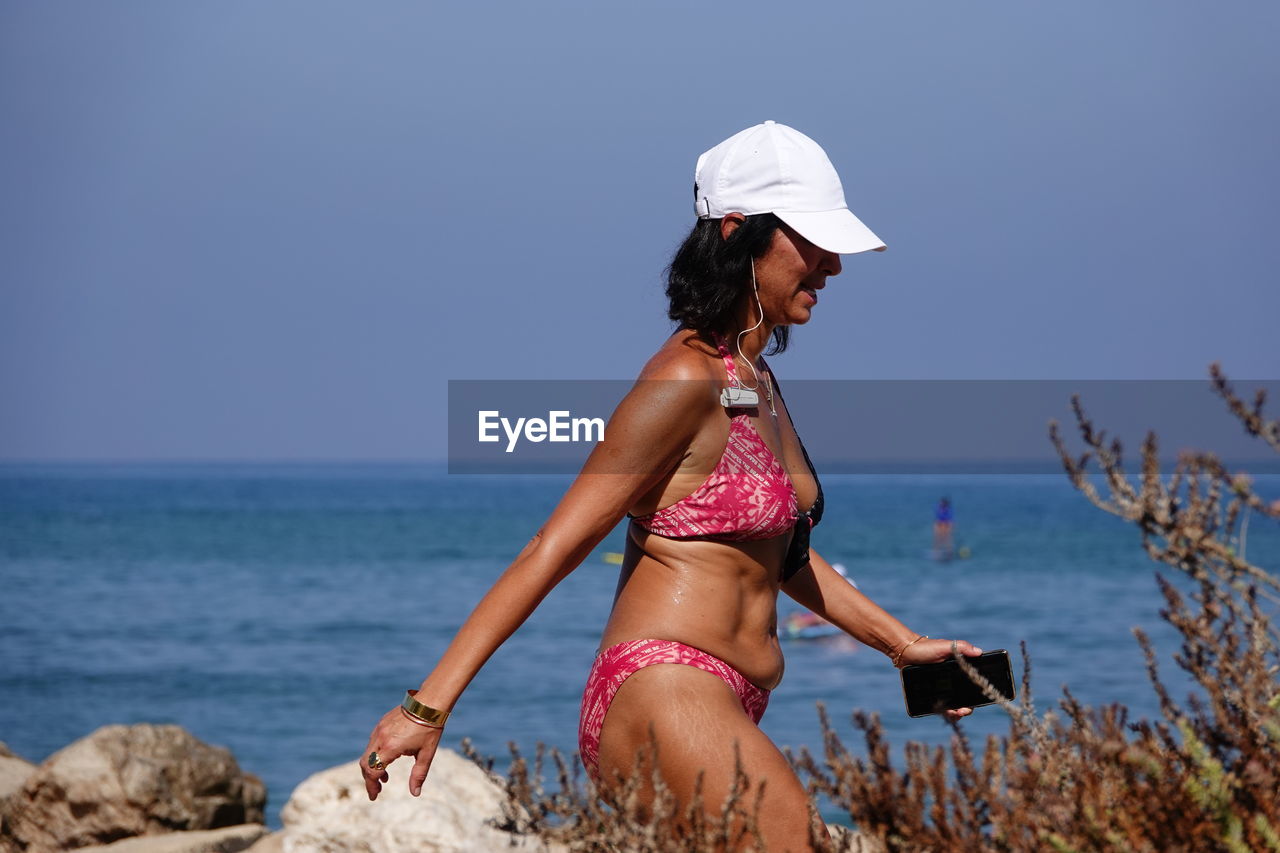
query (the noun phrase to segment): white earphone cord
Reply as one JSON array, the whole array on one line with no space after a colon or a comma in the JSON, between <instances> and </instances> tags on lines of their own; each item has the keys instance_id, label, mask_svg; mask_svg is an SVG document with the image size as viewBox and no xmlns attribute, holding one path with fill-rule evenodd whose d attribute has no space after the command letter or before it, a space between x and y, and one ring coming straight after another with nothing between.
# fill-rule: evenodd
<instances>
[{"instance_id":1,"label":"white earphone cord","mask_svg":"<svg viewBox=\"0 0 1280 853\"><path fill-rule=\"evenodd\" d=\"M753 291L759 312L759 318L755 325L740 332L737 337L736 346L738 354L752 371L755 385L745 390L756 391L760 386L760 378L752 363L746 359L741 347L741 341L742 337L759 327L763 322L763 311L759 298L754 266L754 259L750 258ZM746 388L739 379L736 387Z\"/></svg>"}]
</instances>

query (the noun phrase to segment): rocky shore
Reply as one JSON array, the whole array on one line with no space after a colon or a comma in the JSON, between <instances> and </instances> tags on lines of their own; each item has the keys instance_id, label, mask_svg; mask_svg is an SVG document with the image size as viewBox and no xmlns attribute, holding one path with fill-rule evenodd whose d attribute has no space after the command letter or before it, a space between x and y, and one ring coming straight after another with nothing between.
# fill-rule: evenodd
<instances>
[{"instance_id":1,"label":"rocky shore","mask_svg":"<svg viewBox=\"0 0 1280 853\"><path fill-rule=\"evenodd\" d=\"M177 725L108 725L56 752L39 765L17 758L0 742L0 850L4 853L43 853L75 849L81 853L431 853L483 853L503 851L565 851L564 846L548 846L535 837L515 835L497 828L506 796L502 782L451 750L439 750L420 799L407 792L408 761L395 762L389 769L391 779L376 803L368 802L358 770L349 763L313 775L296 788L281 813L284 829L272 833L263 823L266 791L258 777L241 771L230 751L204 743ZM854 837L851 850L865 849Z\"/></svg>"},{"instance_id":2,"label":"rocky shore","mask_svg":"<svg viewBox=\"0 0 1280 853\"><path fill-rule=\"evenodd\" d=\"M420 799L407 794L408 761L391 765L391 782L376 803L369 803L355 764L345 764L314 775L297 787L281 812L284 829L273 833L263 824L266 790L257 776L243 772L228 750L206 744L176 725L106 726L58 751L38 766L22 759L0 744L0 851L16 853L75 850L85 853L343 853L407 853L415 851L450 853L547 849L535 839L515 837L492 826L506 798L502 785L470 761L449 750L440 750Z\"/></svg>"}]
</instances>

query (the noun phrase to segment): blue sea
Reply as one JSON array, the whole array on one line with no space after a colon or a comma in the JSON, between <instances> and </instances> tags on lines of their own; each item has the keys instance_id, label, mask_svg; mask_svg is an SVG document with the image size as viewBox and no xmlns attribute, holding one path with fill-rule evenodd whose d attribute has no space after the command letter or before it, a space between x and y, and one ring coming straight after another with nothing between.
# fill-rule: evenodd
<instances>
[{"instance_id":1,"label":"blue sea","mask_svg":"<svg viewBox=\"0 0 1280 853\"><path fill-rule=\"evenodd\" d=\"M310 774L358 757L374 722L428 671L472 606L549 514L568 481L565 477L449 475L429 467L378 465L7 466L0 469L0 740L35 762L106 723L175 723L234 752L242 767L262 777L269 788L268 819L274 826L292 789ZM1065 683L1086 704L1125 703L1139 716L1159 713L1131 627L1140 626L1155 636L1175 686L1174 634L1159 618L1160 597L1135 529L1093 507L1060 475L849 475L824 477L828 511L813 540L827 559L844 564L861 589L920 633L967 638L988 649L1030 650L1037 703L1049 708ZM580 693L614 592L617 570L603 555L623 548L620 526L545 602L481 672L457 706L444 737L448 747L465 737L504 766L509 741L529 752L538 741L573 752ZM848 745L861 748L848 716L855 707L879 713L893 743L947 741L950 731L935 718L907 718L896 672L883 656L853 641L786 641L787 673L761 725L780 746L821 748L816 702L824 702ZM929 559L933 505L944 494L953 500L958 541L972 556L945 564ZM1253 562L1280 566L1280 530L1254 518L1246 545ZM989 706L964 723L975 738L1007 730L1005 712ZM1261 476L1258 489L1270 499L1280 494L1280 476ZM781 616L798 606L783 598Z\"/></svg>"}]
</instances>

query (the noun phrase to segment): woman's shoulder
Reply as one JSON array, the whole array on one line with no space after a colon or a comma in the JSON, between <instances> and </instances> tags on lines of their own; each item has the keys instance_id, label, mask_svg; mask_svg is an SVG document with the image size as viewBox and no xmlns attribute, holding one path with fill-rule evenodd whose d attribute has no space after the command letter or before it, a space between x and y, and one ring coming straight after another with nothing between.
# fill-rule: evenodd
<instances>
[{"instance_id":1,"label":"woman's shoulder","mask_svg":"<svg viewBox=\"0 0 1280 853\"><path fill-rule=\"evenodd\" d=\"M724 383L724 372L717 351L692 331L681 330L674 333L645 364L621 408L634 417L656 416L666 421L676 420L696 423L718 408L718 395Z\"/></svg>"},{"instance_id":2,"label":"woman's shoulder","mask_svg":"<svg viewBox=\"0 0 1280 853\"><path fill-rule=\"evenodd\" d=\"M725 377L721 359L716 349L705 341L697 332L687 329L681 329L674 333L645 364L638 378L642 380L709 381L719 382Z\"/></svg>"}]
</instances>

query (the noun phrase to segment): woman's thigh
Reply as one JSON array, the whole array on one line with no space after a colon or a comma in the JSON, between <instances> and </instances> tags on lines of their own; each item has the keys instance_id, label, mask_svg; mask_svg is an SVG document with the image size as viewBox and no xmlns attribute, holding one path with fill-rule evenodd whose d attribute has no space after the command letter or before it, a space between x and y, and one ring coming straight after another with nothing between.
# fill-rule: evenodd
<instances>
[{"instance_id":1,"label":"woman's thigh","mask_svg":"<svg viewBox=\"0 0 1280 853\"><path fill-rule=\"evenodd\" d=\"M757 817L768 851L809 850L809 797L785 757L746 714L733 690L718 676L688 665L660 664L644 668L630 676L618 690L606 715L600 741L600 773L604 781L631 774L638 755L651 746L650 733L657 746L657 763L662 779L682 806L690 801L702 773L701 794L707 813L717 817L734 783L736 753L751 789L741 798L745 808L753 809L760 784L766 785Z\"/></svg>"}]
</instances>

